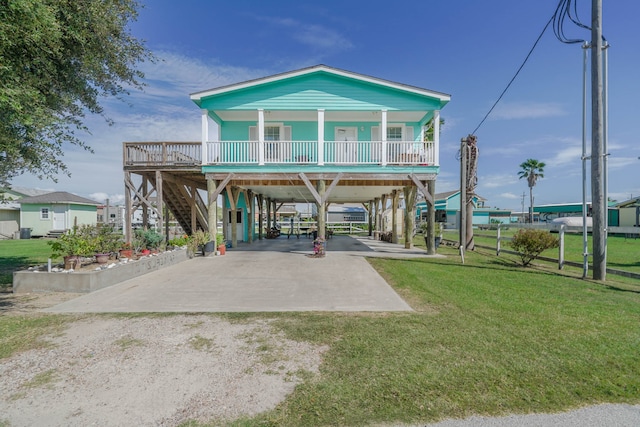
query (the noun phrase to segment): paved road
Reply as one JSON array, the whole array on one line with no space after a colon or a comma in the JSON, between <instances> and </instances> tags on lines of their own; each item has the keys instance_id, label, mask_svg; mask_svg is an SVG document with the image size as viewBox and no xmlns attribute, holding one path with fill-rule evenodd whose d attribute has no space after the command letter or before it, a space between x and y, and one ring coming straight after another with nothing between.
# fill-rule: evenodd
<instances>
[{"instance_id":1,"label":"paved road","mask_svg":"<svg viewBox=\"0 0 640 427\"><path fill-rule=\"evenodd\" d=\"M636 427L640 426L640 405L608 404L587 407L572 411L556 414L513 415L504 417L479 417L475 416L464 420L448 420L434 424L420 425L431 427Z\"/></svg>"}]
</instances>

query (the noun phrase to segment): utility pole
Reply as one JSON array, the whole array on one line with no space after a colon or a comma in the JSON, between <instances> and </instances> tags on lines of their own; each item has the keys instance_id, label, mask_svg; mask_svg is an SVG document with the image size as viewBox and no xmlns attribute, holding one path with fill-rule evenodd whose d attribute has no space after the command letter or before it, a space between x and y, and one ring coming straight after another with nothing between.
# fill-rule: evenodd
<instances>
[{"instance_id":1,"label":"utility pole","mask_svg":"<svg viewBox=\"0 0 640 427\"><path fill-rule=\"evenodd\" d=\"M603 85L602 44L602 0L592 0L591 51L592 49L591 66L592 125L591 169L592 189L592 215L593 225L592 229L593 245L592 253L593 259L593 279L605 281L606 277L606 229L607 225L606 218L606 201L604 197L603 173L604 169L604 130Z\"/></svg>"}]
</instances>

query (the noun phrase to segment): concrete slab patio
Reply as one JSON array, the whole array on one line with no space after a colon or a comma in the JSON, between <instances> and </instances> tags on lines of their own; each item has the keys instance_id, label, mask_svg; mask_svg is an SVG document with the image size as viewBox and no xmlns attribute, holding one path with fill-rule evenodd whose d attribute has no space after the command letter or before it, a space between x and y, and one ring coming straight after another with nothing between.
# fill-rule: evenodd
<instances>
[{"instance_id":1,"label":"concrete slab patio","mask_svg":"<svg viewBox=\"0 0 640 427\"><path fill-rule=\"evenodd\" d=\"M258 312L295 311L407 311L412 309L365 260L363 256L410 257L426 257L425 251L418 249L407 250L400 246L368 239L345 236L336 236L327 242L328 253L324 258L312 258L312 239L282 236L277 239L257 241L252 244L242 244L221 257L197 257L181 263L77 298L44 310L57 313L101 312Z\"/></svg>"}]
</instances>

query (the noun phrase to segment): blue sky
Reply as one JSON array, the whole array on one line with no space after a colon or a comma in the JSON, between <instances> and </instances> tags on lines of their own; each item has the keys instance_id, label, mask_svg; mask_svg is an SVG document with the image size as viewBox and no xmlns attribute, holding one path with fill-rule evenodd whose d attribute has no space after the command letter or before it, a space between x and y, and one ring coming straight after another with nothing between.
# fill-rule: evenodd
<instances>
[{"instance_id":1,"label":"blue sky","mask_svg":"<svg viewBox=\"0 0 640 427\"><path fill-rule=\"evenodd\" d=\"M455 158L460 139L476 128L521 64L532 45L555 10L559 0L452 0L448 1L414 0L389 2L352 0L332 1L264 1L148 0L132 30L161 60L140 65L147 77L145 93L133 92L126 103L108 100L104 104L115 125L108 127L99 116L86 119L92 132L85 141L95 149L95 155L67 146L65 159L73 176L60 176L58 183L24 175L14 180L14 185L65 191L102 201L107 197L116 202L123 199L122 141L200 141L200 111L187 95L193 92L322 63L330 66L450 94L451 102L440 112L445 121L441 136L441 171L436 184L437 192L453 190L458 186L459 165ZM477 193L487 199L487 205L520 211L523 191L528 195L526 180L518 180L518 165L530 157L546 163L545 176L534 189L536 204L581 201L581 174L582 48L558 42L550 26L530 59L500 103L476 133L480 152ZM633 0L603 1L603 32L609 43L609 195L619 202L640 194L640 150L636 134L640 111L636 102L640 95L640 38L635 25L640 12L640 2ZM591 0L576 0L581 21L591 23ZM566 33L571 37L590 39L590 32L567 24Z\"/></svg>"}]
</instances>

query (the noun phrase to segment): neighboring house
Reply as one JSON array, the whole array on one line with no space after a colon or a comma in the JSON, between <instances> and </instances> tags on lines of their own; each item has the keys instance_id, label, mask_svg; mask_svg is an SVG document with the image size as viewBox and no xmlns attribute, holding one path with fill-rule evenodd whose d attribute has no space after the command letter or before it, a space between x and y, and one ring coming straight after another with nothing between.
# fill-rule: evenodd
<instances>
[{"instance_id":1,"label":"neighboring house","mask_svg":"<svg viewBox=\"0 0 640 427\"><path fill-rule=\"evenodd\" d=\"M100 203L66 192L50 192L42 195L22 198L17 201L21 204L20 213L20 228L29 228L32 236L45 236L54 231L60 232L71 228L75 225L95 225L97 217L97 207Z\"/></svg>"},{"instance_id":2,"label":"neighboring house","mask_svg":"<svg viewBox=\"0 0 640 427\"><path fill-rule=\"evenodd\" d=\"M445 223L445 228L451 228L455 229L459 228L460 220L460 190L455 190L441 193L436 193L435 197L436 221ZM473 217L473 225L480 225L489 224L493 220L508 223L510 218L511 212L507 210L484 208L486 200L480 196L476 195L472 198L474 204ZM428 210L425 200L417 203L416 215L422 221L426 220ZM439 221L440 215L446 215L446 221Z\"/></svg>"},{"instance_id":3,"label":"neighboring house","mask_svg":"<svg viewBox=\"0 0 640 427\"><path fill-rule=\"evenodd\" d=\"M368 221L368 211L361 205L343 204L337 205L330 205L327 214L327 222L334 222L343 223L352 222L364 222Z\"/></svg>"},{"instance_id":4,"label":"neighboring house","mask_svg":"<svg viewBox=\"0 0 640 427\"><path fill-rule=\"evenodd\" d=\"M157 193L160 198L158 206L165 202L188 233L198 228L216 231L213 224L209 225L210 210L217 208L217 195L224 195L225 223L230 223L226 238L234 245L239 241L251 241L259 236L253 230L264 230L264 224L254 227L255 212L266 212L267 217L275 219L275 207L281 203L312 203L316 205L320 236L325 233L326 207L338 203L374 203L381 210L380 201L395 199L404 191L419 191L430 199L426 184L435 180L439 172L439 135L440 111L449 101L450 95L326 66L318 65L302 69L194 93L191 98L201 110L202 138L200 143L176 143L128 142L124 144L124 163L127 206L130 212L145 203L145 194ZM434 125L431 140L426 140L428 125L433 120ZM207 190L207 201L203 200L197 190ZM160 211L159 222L164 220ZM142 184L135 182L138 176Z\"/></svg>"},{"instance_id":5,"label":"neighboring house","mask_svg":"<svg viewBox=\"0 0 640 427\"><path fill-rule=\"evenodd\" d=\"M616 204L615 206L618 210L619 214L619 226L624 227L640 227L640 197L636 197Z\"/></svg>"},{"instance_id":6,"label":"neighboring house","mask_svg":"<svg viewBox=\"0 0 640 427\"><path fill-rule=\"evenodd\" d=\"M19 231L20 225L20 205L14 201L5 201L0 203L0 239L12 239L16 237L16 233Z\"/></svg>"},{"instance_id":7,"label":"neighboring house","mask_svg":"<svg viewBox=\"0 0 640 427\"><path fill-rule=\"evenodd\" d=\"M20 204L16 201L25 197L34 196L47 193L47 191L33 189L22 187L13 186L12 188L0 188L0 239L11 239L19 237L20 223Z\"/></svg>"},{"instance_id":8,"label":"neighboring house","mask_svg":"<svg viewBox=\"0 0 640 427\"><path fill-rule=\"evenodd\" d=\"M574 217L582 217L583 206L582 202L577 202L573 203L568 203L550 204L535 206L533 207L534 215L538 213L540 222L550 222L557 218ZM610 203L608 210L608 226L620 226L620 221L617 205ZM592 210L591 206L591 202L587 202L587 216L591 217Z\"/></svg>"}]
</instances>

